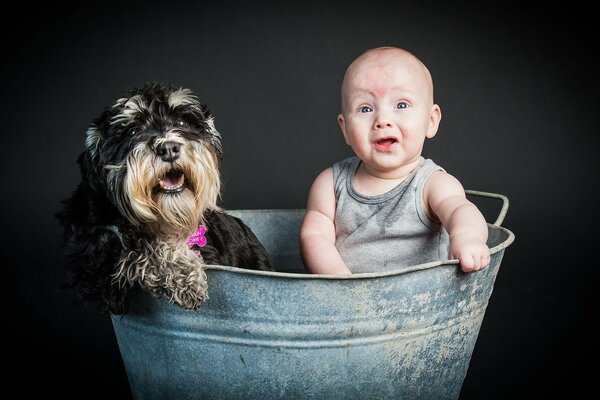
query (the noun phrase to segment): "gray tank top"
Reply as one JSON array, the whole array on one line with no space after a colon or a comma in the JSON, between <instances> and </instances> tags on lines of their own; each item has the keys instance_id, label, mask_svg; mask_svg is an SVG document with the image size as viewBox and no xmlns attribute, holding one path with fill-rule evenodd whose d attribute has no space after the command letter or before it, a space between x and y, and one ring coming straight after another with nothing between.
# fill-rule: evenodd
<instances>
[{"instance_id":1,"label":"gray tank top","mask_svg":"<svg viewBox=\"0 0 600 400\"><path fill-rule=\"evenodd\" d=\"M335 222L336 234L336 246L342 258L352 273L377 272L399 269L432 261L448 259L449 237L442 225L430 220L426 215L423 206L423 190L426 180L433 171L444 170L429 159L421 158L419 165L405 180L386 193L375 196L364 196L354 190L353 179L361 162L358 157L354 156L333 164L333 172L336 202Z\"/></svg>"}]
</instances>

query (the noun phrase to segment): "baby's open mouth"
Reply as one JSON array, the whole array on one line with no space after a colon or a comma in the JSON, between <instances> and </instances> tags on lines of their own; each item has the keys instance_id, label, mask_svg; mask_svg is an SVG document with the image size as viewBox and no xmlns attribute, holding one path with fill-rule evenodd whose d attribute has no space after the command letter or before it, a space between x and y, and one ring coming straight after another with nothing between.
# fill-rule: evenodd
<instances>
[{"instance_id":1,"label":"baby's open mouth","mask_svg":"<svg viewBox=\"0 0 600 400\"><path fill-rule=\"evenodd\" d=\"M387 138L382 138L377 140L376 143L377 145L384 146L388 146L394 143L398 142L399 141L395 138L391 137L385 137Z\"/></svg>"},{"instance_id":2,"label":"baby's open mouth","mask_svg":"<svg viewBox=\"0 0 600 400\"><path fill-rule=\"evenodd\" d=\"M184 190L184 186L185 180L185 176L182 171L176 170L172 170L167 172L163 178L159 180L159 191L166 193L178 193Z\"/></svg>"},{"instance_id":3,"label":"baby's open mouth","mask_svg":"<svg viewBox=\"0 0 600 400\"><path fill-rule=\"evenodd\" d=\"M381 151L389 151L395 143L398 143L398 139L392 136L388 137L384 137L380 138L375 141L375 148Z\"/></svg>"}]
</instances>

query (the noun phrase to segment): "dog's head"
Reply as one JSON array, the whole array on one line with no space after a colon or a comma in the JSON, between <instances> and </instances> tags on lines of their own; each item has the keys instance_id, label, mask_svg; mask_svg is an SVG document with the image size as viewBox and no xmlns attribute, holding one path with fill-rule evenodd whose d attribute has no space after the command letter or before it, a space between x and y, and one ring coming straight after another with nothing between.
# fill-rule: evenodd
<instances>
[{"instance_id":1,"label":"dog's head","mask_svg":"<svg viewBox=\"0 0 600 400\"><path fill-rule=\"evenodd\" d=\"M220 136L214 125L213 118L205 105L199 102L190 90L157 84L148 84L143 87L131 90L103 112L90 126L87 132L84 151L79 160L83 181L89 185L90 190L104 194L130 224L148 229L154 233L184 233L194 231L206 209L217 209L217 201L220 191L219 163L222 155Z\"/></svg>"}]
</instances>

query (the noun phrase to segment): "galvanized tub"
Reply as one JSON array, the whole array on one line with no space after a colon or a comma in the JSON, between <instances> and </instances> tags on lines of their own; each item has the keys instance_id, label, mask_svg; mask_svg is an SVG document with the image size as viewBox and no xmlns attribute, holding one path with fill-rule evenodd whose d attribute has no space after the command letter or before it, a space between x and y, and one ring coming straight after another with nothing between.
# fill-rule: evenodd
<instances>
[{"instance_id":1,"label":"galvanized tub","mask_svg":"<svg viewBox=\"0 0 600 400\"><path fill-rule=\"evenodd\" d=\"M475 195L503 199L502 211L494 224L488 224L491 265L483 271L467 274L461 272L456 261L436 262L406 267L391 272L360 274L344 277L304 274L298 251L298 229L305 210L241 210L228 212L240 217L251 227L267 249L273 263L280 272L249 271L227 266L209 266L207 272L210 298L197 310L189 311L142 291L134 292L130 314L111 317L134 399L147 399L456 399L459 395L504 252L514 239L513 233L500 226L508 207L508 200L502 195L470 191Z\"/></svg>"}]
</instances>

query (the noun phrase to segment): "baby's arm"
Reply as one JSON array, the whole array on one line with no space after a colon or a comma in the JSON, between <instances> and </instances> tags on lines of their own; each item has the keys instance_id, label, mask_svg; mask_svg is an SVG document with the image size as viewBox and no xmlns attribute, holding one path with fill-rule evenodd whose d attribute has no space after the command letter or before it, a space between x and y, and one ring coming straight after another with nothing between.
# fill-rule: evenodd
<instances>
[{"instance_id":1,"label":"baby's arm","mask_svg":"<svg viewBox=\"0 0 600 400\"><path fill-rule=\"evenodd\" d=\"M333 168L328 168L315 179L309 194L306 213L300 228L300 248L303 261L309 272L320 274L347 274L351 273L343 261L335 245L335 232L334 219L336 206L333 179Z\"/></svg>"},{"instance_id":2,"label":"baby's arm","mask_svg":"<svg viewBox=\"0 0 600 400\"><path fill-rule=\"evenodd\" d=\"M490 262L490 253L486 243L488 231L485 219L477 207L467 200L462 186L458 180L445 172L439 171L432 174L425 185L424 194L424 200L433 214L437 216L448 232L450 239L450 257L459 260L463 271L468 272L480 270L488 266Z\"/></svg>"}]
</instances>

